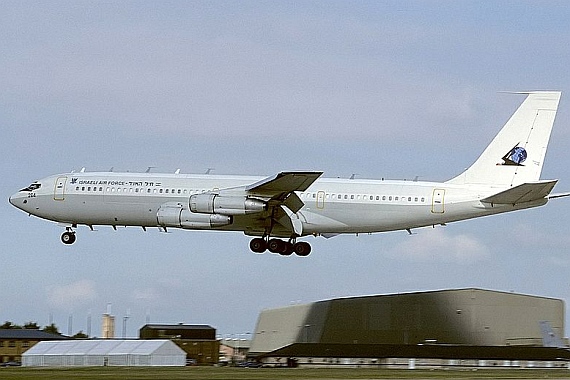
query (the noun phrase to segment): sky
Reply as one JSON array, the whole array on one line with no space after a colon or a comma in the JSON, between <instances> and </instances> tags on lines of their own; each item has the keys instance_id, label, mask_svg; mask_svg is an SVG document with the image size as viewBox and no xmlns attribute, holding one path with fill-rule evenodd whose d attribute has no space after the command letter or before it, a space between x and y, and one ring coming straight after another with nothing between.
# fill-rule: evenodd
<instances>
[{"instance_id":1,"label":"sky","mask_svg":"<svg viewBox=\"0 0 570 380\"><path fill-rule=\"evenodd\" d=\"M171 231L167 234L138 228L78 227L76 244L65 247L59 240L63 227L25 214L8 203L8 197L36 179L73 170L145 171L151 165L155 172L205 173L271 175L283 170L319 170L329 177L412 179L444 181L458 174L476 159L524 98L504 91L559 90L563 92L541 178L559 180L554 192L570 191L569 159L570 133L570 75L570 4L565 1L143 1L3 1L0 16L0 168L0 214L0 322L56 324L62 333L88 332L101 337L101 315L109 307L117 319L116 336L121 337L126 314L126 336L135 338L145 322L209 324L223 337L251 338L260 310L339 297L472 287L560 298L570 303L570 198L555 199L544 207L423 229L369 235L308 238L314 250L308 258L250 253L249 238L238 232Z\"/></svg>"}]
</instances>

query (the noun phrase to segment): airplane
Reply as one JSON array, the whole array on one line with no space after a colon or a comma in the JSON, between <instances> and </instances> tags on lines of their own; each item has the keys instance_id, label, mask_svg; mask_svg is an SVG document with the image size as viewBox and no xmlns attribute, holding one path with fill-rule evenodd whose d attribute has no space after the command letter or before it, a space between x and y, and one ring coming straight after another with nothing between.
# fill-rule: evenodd
<instances>
[{"instance_id":1,"label":"airplane","mask_svg":"<svg viewBox=\"0 0 570 380\"><path fill-rule=\"evenodd\" d=\"M550 194L558 180L539 180L561 94L557 91L521 92L527 97L476 161L462 173L445 182L405 181L386 180L323 178L321 171L283 171L269 177L202 174L181 174L179 169L173 174L102 172L73 172L53 175L34 182L10 197L9 202L30 215L57 222L66 229L60 240L65 244L75 243L77 225L86 225L92 230L95 225L123 226L156 227L165 233L170 228L197 230L240 231L251 237L250 248L255 253L269 252L285 255L307 256L311 251L310 243L298 240L311 235L329 237L341 234L371 233L404 230L411 234L412 229L541 206L554 198L570 196L570 193Z\"/></svg>"}]
</instances>

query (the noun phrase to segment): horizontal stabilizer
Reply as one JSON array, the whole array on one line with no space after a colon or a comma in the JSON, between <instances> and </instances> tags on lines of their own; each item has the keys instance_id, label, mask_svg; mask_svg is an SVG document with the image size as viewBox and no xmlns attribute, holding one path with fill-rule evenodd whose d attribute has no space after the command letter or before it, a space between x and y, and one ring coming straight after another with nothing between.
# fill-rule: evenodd
<instances>
[{"instance_id":1,"label":"horizontal stabilizer","mask_svg":"<svg viewBox=\"0 0 570 380\"><path fill-rule=\"evenodd\" d=\"M542 199L548 196L557 182L557 180L551 180L547 181L542 181L529 183L525 183L485 198L480 201L495 204L516 204L534 201L537 200Z\"/></svg>"},{"instance_id":2,"label":"horizontal stabilizer","mask_svg":"<svg viewBox=\"0 0 570 380\"><path fill-rule=\"evenodd\" d=\"M567 192L563 193L557 193L548 195L547 199L552 199L566 197L570 196L570 192Z\"/></svg>"}]
</instances>

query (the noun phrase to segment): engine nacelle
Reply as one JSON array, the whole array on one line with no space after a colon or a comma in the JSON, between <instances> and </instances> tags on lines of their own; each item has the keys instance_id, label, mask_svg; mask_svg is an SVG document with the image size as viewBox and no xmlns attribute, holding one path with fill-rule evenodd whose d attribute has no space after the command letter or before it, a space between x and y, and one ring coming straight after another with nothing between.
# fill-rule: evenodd
<instances>
[{"instance_id":1,"label":"engine nacelle","mask_svg":"<svg viewBox=\"0 0 570 380\"><path fill-rule=\"evenodd\" d=\"M159 225L165 227L172 227L192 229L208 229L226 226L231 224L233 221L232 216L216 214L197 214L191 212L180 203L169 203L160 207L157 213L157 220Z\"/></svg>"},{"instance_id":2,"label":"engine nacelle","mask_svg":"<svg viewBox=\"0 0 570 380\"><path fill-rule=\"evenodd\" d=\"M189 210L184 210L181 214L181 221L180 223L182 228L195 229L204 229L220 227L227 226L233 223L232 216L227 215L213 214L198 214L187 211Z\"/></svg>"},{"instance_id":3,"label":"engine nacelle","mask_svg":"<svg viewBox=\"0 0 570 380\"><path fill-rule=\"evenodd\" d=\"M189 204L190 210L194 213L216 214L231 215L241 215L257 213L261 212L267 209L266 203L258 199L250 198L243 196L225 196L214 194L207 193L203 194L198 194L190 196Z\"/></svg>"}]
</instances>

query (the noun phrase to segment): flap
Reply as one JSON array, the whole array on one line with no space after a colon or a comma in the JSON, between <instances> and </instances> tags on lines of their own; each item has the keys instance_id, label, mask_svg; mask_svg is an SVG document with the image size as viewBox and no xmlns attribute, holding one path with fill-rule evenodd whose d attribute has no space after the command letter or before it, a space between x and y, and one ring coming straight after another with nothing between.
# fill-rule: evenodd
<instances>
[{"instance_id":1,"label":"flap","mask_svg":"<svg viewBox=\"0 0 570 380\"><path fill-rule=\"evenodd\" d=\"M548 181L542 181L529 183L525 183L480 200L483 202L497 204L516 204L534 201L547 197L557 182L557 180L552 180Z\"/></svg>"}]
</instances>

